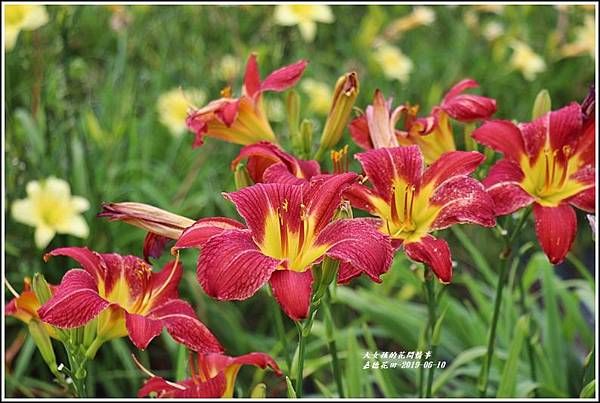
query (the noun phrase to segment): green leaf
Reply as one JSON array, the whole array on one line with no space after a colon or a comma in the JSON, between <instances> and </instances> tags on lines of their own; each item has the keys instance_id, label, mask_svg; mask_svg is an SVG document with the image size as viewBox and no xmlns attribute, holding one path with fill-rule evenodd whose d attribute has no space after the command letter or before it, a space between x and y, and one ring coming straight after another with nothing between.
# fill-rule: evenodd
<instances>
[{"instance_id":1,"label":"green leaf","mask_svg":"<svg viewBox=\"0 0 600 403\"><path fill-rule=\"evenodd\" d=\"M593 398L595 395L595 378L582 388L579 398Z\"/></svg>"},{"instance_id":2,"label":"green leaf","mask_svg":"<svg viewBox=\"0 0 600 403\"><path fill-rule=\"evenodd\" d=\"M452 362L448 368L443 371L439 372L434 381L432 388L432 394L436 395L439 389L447 382L452 379L454 375L456 375L461 367L471 362L476 361L481 357L484 356L487 350L486 347L478 346L466 350L459 354Z\"/></svg>"},{"instance_id":3,"label":"green leaf","mask_svg":"<svg viewBox=\"0 0 600 403\"><path fill-rule=\"evenodd\" d=\"M361 355L360 357L359 347L354 333L354 329L349 329L347 343L347 353L345 373L346 375L346 397L361 397L361 379L364 377L361 377L360 373L362 366L360 361Z\"/></svg>"},{"instance_id":4,"label":"green leaf","mask_svg":"<svg viewBox=\"0 0 600 403\"><path fill-rule=\"evenodd\" d=\"M510 347L508 357L505 363L497 393L497 397L515 397L517 380L519 376L518 370L519 358L525 337L527 336L529 327L529 317L524 315L519 318L516 324L512 341Z\"/></svg>"},{"instance_id":5,"label":"green leaf","mask_svg":"<svg viewBox=\"0 0 600 403\"><path fill-rule=\"evenodd\" d=\"M297 398L296 393L293 386L291 381L289 377L286 376L287 392L287 397L289 398L293 398L293 399Z\"/></svg>"}]
</instances>

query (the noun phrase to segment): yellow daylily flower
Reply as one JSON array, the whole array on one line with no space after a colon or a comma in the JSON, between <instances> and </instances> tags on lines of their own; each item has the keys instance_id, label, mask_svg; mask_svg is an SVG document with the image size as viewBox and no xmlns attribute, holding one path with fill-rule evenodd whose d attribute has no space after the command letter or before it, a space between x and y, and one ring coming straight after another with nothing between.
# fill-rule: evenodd
<instances>
[{"instance_id":1,"label":"yellow daylily flower","mask_svg":"<svg viewBox=\"0 0 600 403\"><path fill-rule=\"evenodd\" d=\"M504 34L504 26L500 22L496 21L491 21L484 26L482 34L488 41L492 42Z\"/></svg>"},{"instance_id":2,"label":"yellow daylily flower","mask_svg":"<svg viewBox=\"0 0 600 403\"><path fill-rule=\"evenodd\" d=\"M45 180L29 182L26 187L27 198L14 201L12 205L12 216L17 221L36 228L34 237L36 246L41 249L45 248L57 233L70 234L82 238L87 238L89 231L88 226L81 213L89 209L89 202L85 198L71 195L70 186L66 181L51 176Z\"/></svg>"},{"instance_id":3,"label":"yellow daylily flower","mask_svg":"<svg viewBox=\"0 0 600 403\"><path fill-rule=\"evenodd\" d=\"M374 57L377 63L379 64L383 71L385 76L389 79L395 79L403 83L407 82L410 74L413 68L413 63L411 59L402 52L399 48L386 44L380 46L375 50Z\"/></svg>"},{"instance_id":4,"label":"yellow daylily flower","mask_svg":"<svg viewBox=\"0 0 600 403\"><path fill-rule=\"evenodd\" d=\"M335 19L330 7L326 5L287 4L275 6L274 18L276 24L287 26L298 25L303 39L307 42L312 42L316 34L316 22L327 23L332 23Z\"/></svg>"},{"instance_id":5,"label":"yellow daylily flower","mask_svg":"<svg viewBox=\"0 0 600 403\"><path fill-rule=\"evenodd\" d=\"M5 51L9 51L14 48L18 35L21 30L34 30L44 25L48 22L48 15L44 6L40 5L29 5L22 4L18 5L9 5L5 6L5 28L4 32L5 38Z\"/></svg>"},{"instance_id":6,"label":"yellow daylily flower","mask_svg":"<svg viewBox=\"0 0 600 403\"><path fill-rule=\"evenodd\" d=\"M313 112L320 114L325 115L329 112L332 96L332 90L328 84L310 78L302 81L301 86L302 90L309 98L308 108Z\"/></svg>"},{"instance_id":7,"label":"yellow daylily flower","mask_svg":"<svg viewBox=\"0 0 600 403\"><path fill-rule=\"evenodd\" d=\"M158 99L157 108L160 122L169 129L170 133L177 137L181 135L187 130L186 121L189 109L194 104L200 105L204 104L206 97L205 93L201 90L193 89L184 91L180 88L176 88L162 94Z\"/></svg>"},{"instance_id":8,"label":"yellow daylily flower","mask_svg":"<svg viewBox=\"0 0 600 403\"><path fill-rule=\"evenodd\" d=\"M426 26L432 24L435 20L435 13L431 7L421 6L414 6L412 13L394 20L386 31L386 36L389 38L393 38L404 32L406 32L421 26Z\"/></svg>"},{"instance_id":9,"label":"yellow daylily flower","mask_svg":"<svg viewBox=\"0 0 600 403\"><path fill-rule=\"evenodd\" d=\"M546 70L546 64L543 58L532 50L526 43L519 41L514 41L511 45L513 52L510 62L511 65L514 69L519 70L528 81L534 80L536 75Z\"/></svg>"},{"instance_id":10,"label":"yellow daylily flower","mask_svg":"<svg viewBox=\"0 0 600 403\"><path fill-rule=\"evenodd\" d=\"M228 54L221 59L219 67L219 72L220 78L224 81L228 82L232 82L238 75L242 65L241 61L236 57L232 55Z\"/></svg>"},{"instance_id":11,"label":"yellow daylily flower","mask_svg":"<svg viewBox=\"0 0 600 403\"><path fill-rule=\"evenodd\" d=\"M564 57L576 57L588 53L593 58L595 58L596 42L595 23L594 16L589 15L585 17L584 25L580 26L576 28L576 37L574 42L564 45L561 49L561 55Z\"/></svg>"}]
</instances>

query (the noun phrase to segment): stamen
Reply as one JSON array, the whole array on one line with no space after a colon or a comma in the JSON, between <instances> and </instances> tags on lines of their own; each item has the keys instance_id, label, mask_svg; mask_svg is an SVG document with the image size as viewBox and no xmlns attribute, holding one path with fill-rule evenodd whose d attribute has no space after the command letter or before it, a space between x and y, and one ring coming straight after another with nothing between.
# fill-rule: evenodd
<instances>
[{"instance_id":1,"label":"stamen","mask_svg":"<svg viewBox=\"0 0 600 403\"><path fill-rule=\"evenodd\" d=\"M416 186L414 185L412 185L410 191L411 189L410 205L409 210L409 214L408 218L410 219L412 225L412 221L413 209L414 201L416 190Z\"/></svg>"},{"instance_id":2,"label":"stamen","mask_svg":"<svg viewBox=\"0 0 600 403\"><path fill-rule=\"evenodd\" d=\"M408 215L408 196L409 186L407 185L405 186L404 197L404 201L403 220L406 224L409 218Z\"/></svg>"},{"instance_id":3,"label":"stamen","mask_svg":"<svg viewBox=\"0 0 600 403\"><path fill-rule=\"evenodd\" d=\"M308 231L308 216L306 206L303 204L300 205L301 214L300 218L302 223L302 228L301 226L299 236L298 253L303 249L305 238L305 237Z\"/></svg>"},{"instance_id":4,"label":"stamen","mask_svg":"<svg viewBox=\"0 0 600 403\"><path fill-rule=\"evenodd\" d=\"M399 222L398 209L397 210L396 197L395 187L393 184L391 187L391 213L392 221L396 224L400 223Z\"/></svg>"},{"instance_id":5,"label":"stamen","mask_svg":"<svg viewBox=\"0 0 600 403\"><path fill-rule=\"evenodd\" d=\"M545 149L544 151L545 165L545 188L547 189L550 185L550 179L549 177L550 173L550 169L549 164L550 166L549 159L549 150Z\"/></svg>"},{"instance_id":6,"label":"stamen","mask_svg":"<svg viewBox=\"0 0 600 403\"><path fill-rule=\"evenodd\" d=\"M552 163L551 168L550 183L551 185L554 181L554 179L556 168L557 157L558 155L558 150L554 150L552 153Z\"/></svg>"},{"instance_id":7,"label":"stamen","mask_svg":"<svg viewBox=\"0 0 600 403\"><path fill-rule=\"evenodd\" d=\"M278 208L278 215L281 245L284 256L288 256L288 250L287 227L287 223L284 214L287 210L286 200L282 206Z\"/></svg>"},{"instance_id":8,"label":"stamen","mask_svg":"<svg viewBox=\"0 0 600 403\"><path fill-rule=\"evenodd\" d=\"M16 299L17 298L21 295L12 287L12 286L9 282L7 278L6 277L4 278L5 284L6 286Z\"/></svg>"},{"instance_id":9,"label":"stamen","mask_svg":"<svg viewBox=\"0 0 600 403\"><path fill-rule=\"evenodd\" d=\"M189 362L190 374L193 381L196 385L200 383L198 378L198 371L200 370L196 370L194 363L194 359L193 354L190 350L189 357Z\"/></svg>"},{"instance_id":10,"label":"stamen","mask_svg":"<svg viewBox=\"0 0 600 403\"><path fill-rule=\"evenodd\" d=\"M232 91L231 86L226 86L226 87L222 89L220 93L221 97L226 98L231 98L232 94Z\"/></svg>"},{"instance_id":11,"label":"stamen","mask_svg":"<svg viewBox=\"0 0 600 403\"><path fill-rule=\"evenodd\" d=\"M134 362L139 369L143 372L150 377L157 377L157 376L144 367L137 359L135 355L136 354L131 353ZM174 387L180 390L186 390L186 388L185 387L174 382L172 382L165 380L165 382L169 385Z\"/></svg>"}]
</instances>

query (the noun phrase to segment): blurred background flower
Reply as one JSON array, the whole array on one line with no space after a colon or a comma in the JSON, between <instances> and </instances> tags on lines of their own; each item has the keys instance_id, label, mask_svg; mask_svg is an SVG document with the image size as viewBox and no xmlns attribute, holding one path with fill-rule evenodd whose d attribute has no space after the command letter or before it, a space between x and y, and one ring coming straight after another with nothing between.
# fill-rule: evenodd
<instances>
[{"instance_id":1,"label":"blurred background flower","mask_svg":"<svg viewBox=\"0 0 600 403\"><path fill-rule=\"evenodd\" d=\"M231 83L238 75L240 71L242 63L241 63L240 59L230 54L225 54L221 59L219 65L219 74L221 79L226 82Z\"/></svg>"},{"instance_id":2,"label":"blurred background flower","mask_svg":"<svg viewBox=\"0 0 600 403\"><path fill-rule=\"evenodd\" d=\"M317 26L316 22L325 23L332 23L335 19L330 7L326 5L287 4L283 5L279 5L275 7L274 18L277 24L286 26L297 25L305 42L312 42L315 38Z\"/></svg>"},{"instance_id":3,"label":"blurred background flower","mask_svg":"<svg viewBox=\"0 0 600 403\"><path fill-rule=\"evenodd\" d=\"M330 104L332 96L332 91L331 86L327 83L315 80L315 79L308 78L301 81L300 86L303 92L307 95L309 100L308 105L308 109L313 112L318 114L325 115L329 112Z\"/></svg>"},{"instance_id":4,"label":"blurred background flower","mask_svg":"<svg viewBox=\"0 0 600 403\"><path fill-rule=\"evenodd\" d=\"M413 69L413 61L407 56L397 47L384 43L376 48L373 54L374 58L383 72L386 78L400 81L402 83L407 83L409 76Z\"/></svg>"},{"instance_id":5,"label":"blurred background flower","mask_svg":"<svg viewBox=\"0 0 600 403\"><path fill-rule=\"evenodd\" d=\"M516 40L511 43L513 51L510 61L511 66L522 73L525 78L530 81L533 81L539 73L546 71L546 64L543 58L532 50L530 46L523 42Z\"/></svg>"},{"instance_id":6,"label":"blurred background flower","mask_svg":"<svg viewBox=\"0 0 600 403\"><path fill-rule=\"evenodd\" d=\"M585 17L584 24L575 28L575 39L573 42L563 45L560 52L562 57L574 57L588 54L593 58L595 58L596 46L596 29L594 16L588 15Z\"/></svg>"},{"instance_id":7,"label":"blurred background flower","mask_svg":"<svg viewBox=\"0 0 600 403\"><path fill-rule=\"evenodd\" d=\"M12 205L12 215L15 220L24 224L35 227L35 244L40 249L45 248L54 237L56 233L67 234L82 238L86 238L89 232L89 228L81 213L89 209L89 201L81 196L72 196L69 184L65 181L51 176L44 180L29 182L26 187L27 198L14 201Z\"/></svg>"},{"instance_id":8,"label":"blurred background flower","mask_svg":"<svg viewBox=\"0 0 600 403\"><path fill-rule=\"evenodd\" d=\"M426 26L432 24L435 20L435 13L431 7L419 6L415 6L410 14L392 21L386 30L385 34L386 38L390 39L395 38L404 32L406 32L421 26Z\"/></svg>"},{"instance_id":9,"label":"blurred background flower","mask_svg":"<svg viewBox=\"0 0 600 403\"><path fill-rule=\"evenodd\" d=\"M184 90L181 88L176 88L160 95L157 101L157 109L160 121L164 126L168 128L170 133L175 136L179 136L187 130L186 121L188 110L191 106L202 107L206 99L206 95L203 91L196 89Z\"/></svg>"},{"instance_id":10,"label":"blurred background flower","mask_svg":"<svg viewBox=\"0 0 600 403\"><path fill-rule=\"evenodd\" d=\"M8 51L12 50L16 43L20 31L23 30L29 31L34 30L44 25L48 22L48 15L44 6L40 5L31 5L21 4L19 5L6 5L4 9L5 15L4 36L5 50Z\"/></svg>"}]
</instances>

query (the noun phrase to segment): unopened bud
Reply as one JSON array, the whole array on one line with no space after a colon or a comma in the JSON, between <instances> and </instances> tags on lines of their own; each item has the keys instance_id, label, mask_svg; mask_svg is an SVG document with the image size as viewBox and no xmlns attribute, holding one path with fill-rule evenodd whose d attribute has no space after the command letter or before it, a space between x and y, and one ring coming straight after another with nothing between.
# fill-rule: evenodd
<instances>
[{"instance_id":1,"label":"unopened bud","mask_svg":"<svg viewBox=\"0 0 600 403\"><path fill-rule=\"evenodd\" d=\"M549 93L546 89L542 89L537 95L534 102L532 110L532 121L542 116L551 110L551 98Z\"/></svg>"},{"instance_id":2,"label":"unopened bud","mask_svg":"<svg viewBox=\"0 0 600 403\"><path fill-rule=\"evenodd\" d=\"M300 154L302 158L306 159L310 158L312 151L313 128L313 124L309 119L304 119L301 124L300 128L301 148L301 152Z\"/></svg>"},{"instance_id":3,"label":"unopened bud","mask_svg":"<svg viewBox=\"0 0 600 403\"><path fill-rule=\"evenodd\" d=\"M39 273L35 273L33 279L32 284L32 288L35 295L40 305L44 304L52 297L52 293L50 288L48 284L43 275Z\"/></svg>"},{"instance_id":4,"label":"unopened bud","mask_svg":"<svg viewBox=\"0 0 600 403\"><path fill-rule=\"evenodd\" d=\"M289 135L291 139L294 152L299 153L302 149L302 140L300 136L299 126L300 122L300 101L299 96L297 92L292 89L288 94L286 101L286 109L287 113L288 129Z\"/></svg>"},{"instance_id":5,"label":"unopened bud","mask_svg":"<svg viewBox=\"0 0 600 403\"><path fill-rule=\"evenodd\" d=\"M258 383L253 389L250 396L252 398L260 399L264 399L266 396L266 385L263 383Z\"/></svg>"},{"instance_id":6,"label":"unopened bud","mask_svg":"<svg viewBox=\"0 0 600 403\"><path fill-rule=\"evenodd\" d=\"M40 321L36 319L32 319L28 325L29 332L36 345L40 352L44 361L54 373L54 371L57 368L56 359L52 344L49 336L44 326Z\"/></svg>"},{"instance_id":7,"label":"unopened bud","mask_svg":"<svg viewBox=\"0 0 600 403\"><path fill-rule=\"evenodd\" d=\"M194 220L167 211L147 204L131 202L122 202L120 203L104 203L102 206L102 211L96 216L101 217L106 217L111 221L123 221L129 224L161 236L172 239L178 239L184 229L194 224Z\"/></svg>"},{"instance_id":8,"label":"unopened bud","mask_svg":"<svg viewBox=\"0 0 600 403\"><path fill-rule=\"evenodd\" d=\"M359 84L358 77L356 72L350 72L339 78L336 84L330 110L322 134L319 149L315 158L319 160L324 152L332 148L338 143L341 138L356 99L359 93Z\"/></svg>"},{"instance_id":9,"label":"unopened bud","mask_svg":"<svg viewBox=\"0 0 600 403\"><path fill-rule=\"evenodd\" d=\"M236 167L234 174L234 178L235 184L237 190L250 186L254 184L253 180L251 178L248 170L244 164L240 163Z\"/></svg>"}]
</instances>

